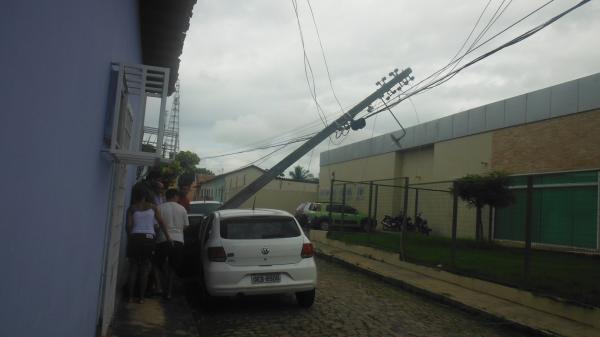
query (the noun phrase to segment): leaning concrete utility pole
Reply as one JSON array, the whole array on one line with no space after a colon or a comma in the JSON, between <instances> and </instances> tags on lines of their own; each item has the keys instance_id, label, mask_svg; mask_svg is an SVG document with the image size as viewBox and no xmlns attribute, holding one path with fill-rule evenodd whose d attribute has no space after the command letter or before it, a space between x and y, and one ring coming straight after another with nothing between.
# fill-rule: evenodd
<instances>
[{"instance_id":1,"label":"leaning concrete utility pole","mask_svg":"<svg viewBox=\"0 0 600 337\"><path fill-rule=\"evenodd\" d=\"M241 190L221 206L220 209L225 209L238 208L253 195L311 150L337 130L346 129L351 127L356 130L365 126L365 120L361 118L355 121L354 118L358 113L369 107L372 102L383 97L387 93L393 94L397 90L392 90L395 85L400 84L408 85L408 81L415 78L409 75L413 72L409 67L398 74L398 68L388 74L392 78L386 83L386 76L376 83L381 87L356 105L336 120L314 136L254 181Z\"/></svg>"}]
</instances>

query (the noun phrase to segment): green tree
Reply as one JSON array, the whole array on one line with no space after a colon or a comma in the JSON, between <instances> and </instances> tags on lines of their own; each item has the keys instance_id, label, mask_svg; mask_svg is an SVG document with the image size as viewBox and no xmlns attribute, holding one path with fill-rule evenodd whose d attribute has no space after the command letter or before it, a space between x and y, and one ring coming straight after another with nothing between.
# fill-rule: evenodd
<instances>
[{"instance_id":1,"label":"green tree","mask_svg":"<svg viewBox=\"0 0 600 337\"><path fill-rule=\"evenodd\" d=\"M290 177L291 178L297 180L310 180L314 179L314 176L310 173L308 169L306 169L299 165L298 165L296 166L295 166L293 171L289 171L288 173Z\"/></svg>"},{"instance_id":2,"label":"green tree","mask_svg":"<svg viewBox=\"0 0 600 337\"><path fill-rule=\"evenodd\" d=\"M456 192L459 197L470 205L476 208L476 231L475 236L478 241L483 241L483 235L482 208L486 205L493 207L502 207L507 206L514 201L514 197L509 187L509 179L508 175L502 172L495 171L484 175L471 174L456 180L455 185Z\"/></svg>"},{"instance_id":3,"label":"green tree","mask_svg":"<svg viewBox=\"0 0 600 337\"><path fill-rule=\"evenodd\" d=\"M188 151L180 151L175 156L172 162L167 164L163 163L159 164L160 175L162 176L162 180L167 186L171 186L177 181L178 185L182 186L191 185L195 179L195 174L198 169L196 166L200 163L200 158L194 152Z\"/></svg>"}]
</instances>

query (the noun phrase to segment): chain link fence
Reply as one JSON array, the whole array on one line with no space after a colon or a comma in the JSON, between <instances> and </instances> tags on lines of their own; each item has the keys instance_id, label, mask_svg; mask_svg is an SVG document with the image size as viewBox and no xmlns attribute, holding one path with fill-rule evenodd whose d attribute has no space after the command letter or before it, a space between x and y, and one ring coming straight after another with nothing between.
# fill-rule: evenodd
<instances>
[{"instance_id":1,"label":"chain link fence","mask_svg":"<svg viewBox=\"0 0 600 337\"><path fill-rule=\"evenodd\" d=\"M339 180L331 180L329 200L330 209L346 212L329 232L327 237L397 253L402 260L553 296L563 297L577 302L600 306L600 287L586 275L600 278L600 213L599 187L600 173L592 172L512 177L511 187L516 199L510 206L496 209L486 206L481 209L481 236L476 233L477 212L476 208L459 199L454 192L452 181L411 184L408 178L354 182ZM362 219L369 219L370 227L348 225L343 222L356 214Z\"/></svg>"}]
</instances>

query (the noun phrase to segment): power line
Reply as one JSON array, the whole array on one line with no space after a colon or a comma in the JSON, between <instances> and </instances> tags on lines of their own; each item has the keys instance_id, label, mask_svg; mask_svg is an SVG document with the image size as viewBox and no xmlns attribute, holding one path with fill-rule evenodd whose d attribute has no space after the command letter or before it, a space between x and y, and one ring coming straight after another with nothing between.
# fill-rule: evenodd
<instances>
[{"instance_id":1,"label":"power line","mask_svg":"<svg viewBox=\"0 0 600 337\"><path fill-rule=\"evenodd\" d=\"M316 106L318 115L323 117L322 121L325 126L327 126L328 122L322 107L318 101L316 90L316 85L312 68L306 50L298 9L298 5L296 0L292 0L292 3L296 17L303 51L305 74L309 91ZM318 29L312 8L309 1L307 1L314 24L322 54L330 85L334 97L340 108L343 114L344 110L336 94L333 87L329 69L326 59L323 46ZM335 138L338 139L348 134L346 133L336 131ZM329 142L337 146L342 145L343 139L338 143L335 142L329 137ZM308 78L307 65L312 81L312 88Z\"/></svg>"},{"instance_id":2,"label":"power line","mask_svg":"<svg viewBox=\"0 0 600 337\"><path fill-rule=\"evenodd\" d=\"M478 57L457 69L436 80L429 83L424 87L416 90L410 93L406 94L404 98L397 96L397 101L389 104L389 107L393 107L408 98L429 89L431 89L444 83L449 80L461 71L470 66L494 54L499 51L522 41L535 34L558 20L567 14L576 9L589 2L591 0L582 0L582 1L545 22L535 27L513 39L490 51ZM363 117L366 119L387 109L379 109ZM474 50L490 40L489 39L475 48L472 50ZM548 3L546 4L536 10L536 11L547 5Z\"/></svg>"},{"instance_id":3,"label":"power line","mask_svg":"<svg viewBox=\"0 0 600 337\"><path fill-rule=\"evenodd\" d=\"M249 166L258 162L262 160L262 162L266 161L266 159L274 154L279 151L286 147L289 144L285 144L280 147L269 153L247 164L245 167Z\"/></svg>"},{"instance_id":4,"label":"power line","mask_svg":"<svg viewBox=\"0 0 600 337\"><path fill-rule=\"evenodd\" d=\"M368 114L363 118L368 118L394 106L404 100L422 92L433 88L442 84L449 80L461 71L473 64L509 46L519 42L536 33L540 30L551 24L573 10L590 1L591 0L584 0L575 6L544 23L512 40L489 52L482 55L456 70L454 70L441 78L429 82L425 87L413 90L418 85L435 75L437 72L429 76L425 79L395 97L398 100L389 104L384 109L380 109ZM290 144L307 140L313 135L309 134L280 143L219 155L206 157L202 159L209 159L260 150L280 146L284 147ZM555 0L551 0L511 25L475 47L467 51L461 58L479 48L512 27L516 25L554 1ZM444 70L449 66L456 63L457 59L444 67L440 71ZM413 103L413 107L418 119L418 114ZM342 134L347 134L347 132L342 131ZM311 125L316 122L313 122L306 125ZM502 13L510 3L503 9ZM275 153L282 148L272 152ZM404 94L403 98L399 95Z\"/></svg>"},{"instance_id":5,"label":"power line","mask_svg":"<svg viewBox=\"0 0 600 337\"><path fill-rule=\"evenodd\" d=\"M298 9L298 5L296 0L291 0L297 21L297 24L300 37L303 54L304 70L307 83L309 91L317 108L317 112L322 121L325 126L327 126L327 121L326 117L322 116L324 114L320 105L317 98L316 91L316 85L311 65L306 50L302 28L300 21ZM308 73L310 72L312 80L312 88L311 86Z\"/></svg>"},{"instance_id":6,"label":"power line","mask_svg":"<svg viewBox=\"0 0 600 337\"><path fill-rule=\"evenodd\" d=\"M270 145L274 142L288 141L296 138L291 136L295 136L302 137L318 132L320 129L319 124L321 124L321 120L313 120L313 121L299 126L291 130L288 130L282 133L262 139L258 141L250 143L245 145L246 147L240 150L248 148L260 147L264 145ZM330 117L339 116L337 112L327 113L326 115ZM207 157L203 157L204 159Z\"/></svg>"},{"instance_id":7,"label":"power line","mask_svg":"<svg viewBox=\"0 0 600 337\"><path fill-rule=\"evenodd\" d=\"M221 157L228 156L261 150L278 146L288 142L296 143L301 141L305 138L310 139L310 137L318 132L320 128L315 129L314 127L320 124L320 120L315 120L292 130L289 130L276 136L263 139L259 141L248 144L245 148L222 154L203 156L200 158L205 159L211 159ZM334 113L329 113L328 116L333 116L339 114L336 112ZM290 138L293 135L302 133L302 135ZM284 136L289 136L285 138Z\"/></svg>"},{"instance_id":8,"label":"power line","mask_svg":"<svg viewBox=\"0 0 600 337\"><path fill-rule=\"evenodd\" d=\"M300 137L280 143L252 148L247 149L223 154L202 157L202 159L211 159L228 156L251 152L280 146L287 145L300 142L305 141L311 138L316 133L312 133L304 136Z\"/></svg>"},{"instance_id":9,"label":"power line","mask_svg":"<svg viewBox=\"0 0 600 337\"><path fill-rule=\"evenodd\" d=\"M535 9L523 17L478 45L475 47L467 51L461 58L475 51L505 32L528 18L553 2L555 0L550 0L539 7ZM406 90L402 93L409 96L408 97L412 96L411 91L420 91L420 85L433 77L437 78L436 75L450 67L454 64L460 60L455 60L450 62L443 67L428 76L422 80L411 86ZM377 107L376 106L375 110L380 110L381 105Z\"/></svg>"},{"instance_id":10,"label":"power line","mask_svg":"<svg viewBox=\"0 0 600 337\"><path fill-rule=\"evenodd\" d=\"M487 4L485 6L479 16L470 32L465 40L459 49L455 54L449 61L448 64L451 63L456 60L461 51L462 51L473 34L486 11L490 4L492 0L488 0ZM434 75L433 79L435 79L442 73L444 68L442 68L435 72Z\"/></svg>"},{"instance_id":11,"label":"power line","mask_svg":"<svg viewBox=\"0 0 600 337\"><path fill-rule=\"evenodd\" d=\"M485 35L494 24L502 15L514 0L510 0L505 7L500 11L506 0L503 0L498 7L486 25L474 40L468 48L467 52L470 52L474 47ZM466 52L465 55L461 56L453 66L450 71L451 72L459 65L462 60L466 56ZM501 12L498 14L499 11Z\"/></svg>"},{"instance_id":12,"label":"power line","mask_svg":"<svg viewBox=\"0 0 600 337\"><path fill-rule=\"evenodd\" d=\"M344 110L336 94L333 86L330 72L326 58L323 45L320 36L315 17L310 2L310 0L306 0L307 3L309 8L317 36L321 51L329 82L332 93L342 113L344 112Z\"/></svg>"}]
</instances>

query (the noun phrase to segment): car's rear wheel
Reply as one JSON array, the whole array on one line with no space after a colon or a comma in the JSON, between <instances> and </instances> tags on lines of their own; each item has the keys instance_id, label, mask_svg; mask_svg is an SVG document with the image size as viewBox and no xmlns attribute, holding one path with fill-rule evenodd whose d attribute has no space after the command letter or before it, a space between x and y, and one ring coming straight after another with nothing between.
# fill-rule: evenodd
<instances>
[{"instance_id":1,"label":"car's rear wheel","mask_svg":"<svg viewBox=\"0 0 600 337\"><path fill-rule=\"evenodd\" d=\"M299 305L300 306L304 308L308 308L312 306L314 302L316 291L317 290L313 289L309 291L298 292L295 294L296 296L297 301Z\"/></svg>"},{"instance_id":2,"label":"car's rear wheel","mask_svg":"<svg viewBox=\"0 0 600 337\"><path fill-rule=\"evenodd\" d=\"M320 223L320 229L323 230L328 231L330 226L328 220L322 220Z\"/></svg>"}]
</instances>

